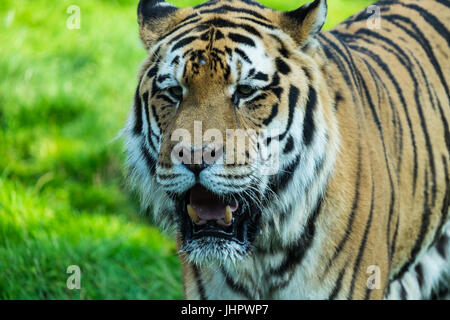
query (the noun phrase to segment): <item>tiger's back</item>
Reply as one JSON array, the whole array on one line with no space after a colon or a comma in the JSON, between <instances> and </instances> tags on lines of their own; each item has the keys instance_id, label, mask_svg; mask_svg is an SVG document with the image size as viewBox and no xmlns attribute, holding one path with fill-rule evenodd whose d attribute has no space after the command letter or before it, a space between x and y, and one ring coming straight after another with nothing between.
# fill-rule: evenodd
<instances>
[{"instance_id":1,"label":"tiger's back","mask_svg":"<svg viewBox=\"0 0 450 320\"><path fill-rule=\"evenodd\" d=\"M373 247L387 247L385 268L391 269L390 278L398 292L392 293L394 297L425 298L431 293L431 288L437 285L445 268L450 268L447 261L448 238L445 234L444 225L448 219L450 189L449 178L450 133L449 128L450 111L448 86L450 71L450 64L448 55L450 10L448 1L380 1L377 5L381 13L378 27L370 24L370 13L365 11L351 18L328 33L324 33L321 37L327 55L335 64L332 74L339 74L333 82L337 96L337 115L339 119L344 150L355 148L370 165L369 175L374 176L374 195L378 200L380 207L374 204L374 212L385 212L389 214L371 222L377 224L366 231L367 242L373 241ZM352 141L352 135L344 133L350 118L352 123L358 123L358 146ZM356 102L350 94L342 99L342 92L358 92ZM356 109L349 112L344 101L353 101ZM432 275L436 265L442 269ZM441 253L432 252L434 247ZM367 262L366 267L373 265Z\"/></svg>"}]
</instances>

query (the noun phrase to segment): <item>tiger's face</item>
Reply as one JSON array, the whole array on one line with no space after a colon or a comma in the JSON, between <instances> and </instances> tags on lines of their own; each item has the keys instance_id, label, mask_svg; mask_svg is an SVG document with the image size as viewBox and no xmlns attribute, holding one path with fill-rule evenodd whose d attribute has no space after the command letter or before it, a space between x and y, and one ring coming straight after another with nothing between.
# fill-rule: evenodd
<instances>
[{"instance_id":1,"label":"tiger's face","mask_svg":"<svg viewBox=\"0 0 450 320\"><path fill-rule=\"evenodd\" d=\"M303 9L304 23L250 1L210 1L195 8L178 9L162 1L141 1L138 11L141 37L149 52L149 56L142 65L133 109L128 126L128 159L133 183L140 189L144 206L152 205L158 221L163 225L177 228L181 237L181 249L192 261L199 262L214 259L223 261L238 260L246 255L257 237L270 237L268 231L277 218L272 206L279 209L289 205L291 193L283 194L285 185L299 165L304 171L301 175L301 181L295 183L299 190L313 183L315 168L326 153L327 125L320 110L321 100L316 75L318 66L305 47L315 45L307 37L313 30L321 27L322 2L317 1ZM290 34L286 27L296 23L303 32Z\"/></svg>"}]
</instances>

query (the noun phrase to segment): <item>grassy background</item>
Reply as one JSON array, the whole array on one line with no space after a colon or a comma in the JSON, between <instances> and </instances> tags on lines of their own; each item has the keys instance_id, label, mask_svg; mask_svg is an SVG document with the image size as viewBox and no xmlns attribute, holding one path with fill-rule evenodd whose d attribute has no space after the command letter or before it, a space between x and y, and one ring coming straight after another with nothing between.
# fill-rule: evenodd
<instances>
[{"instance_id":1,"label":"grassy background","mask_svg":"<svg viewBox=\"0 0 450 320\"><path fill-rule=\"evenodd\" d=\"M124 189L122 162L123 158L121 141L111 142L125 122L136 84L136 70L145 53L139 42L135 15L137 0L0 0L0 293L0 299L182 299L182 291L180 269L173 241L151 225L145 215L140 215L136 199ZM371 0L331 0L328 28L369 4ZM68 290L66 268L71 265L78 265L82 269L81 290ZM66 29L67 8L74 3L81 8L81 30ZM284 10L294 9L304 1L288 0L267 0L262 3ZM199 0L172 0L177 5L186 6L203 2Z\"/></svg>"}]
</instances>

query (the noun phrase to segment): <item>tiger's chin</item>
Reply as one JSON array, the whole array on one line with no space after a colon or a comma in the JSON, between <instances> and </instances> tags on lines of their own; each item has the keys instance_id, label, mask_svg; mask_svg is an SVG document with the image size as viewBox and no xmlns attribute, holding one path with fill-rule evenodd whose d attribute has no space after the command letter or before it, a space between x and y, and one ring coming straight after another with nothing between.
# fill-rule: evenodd
<instances>
[{"instance_id":1,"label":"tiger's chin","mask_svg":"<svg viewBox=\"0 0 450 320\"><path fill-rule=\"evenodd\" d=\"M179 211L181 214L179 221L182 240L181 252L185 254L189 261L196 264L213 263L222 264L235 263L244 259L249 253L256 234L257 226L257 218L256 206L252 206L248 201L243 202L239 202L233 197L221 197L200 186L196 186L189 191L183 200L179 204Z\"/></svg>"},{"instance_id":2,"label":"tiger's chin","mask_svg":"<svg viewBox=\"0 0 450 320\"><path fill-rule=\"evenodd\" d=\"M209 264L224 265L233 265L242 260L247 256L249 252L250 244L243 244L214 237L205 237L205 238L187 241L183 245L181 252L185 254L189 262L199 265Z\"/></svg>"}]
</instances>

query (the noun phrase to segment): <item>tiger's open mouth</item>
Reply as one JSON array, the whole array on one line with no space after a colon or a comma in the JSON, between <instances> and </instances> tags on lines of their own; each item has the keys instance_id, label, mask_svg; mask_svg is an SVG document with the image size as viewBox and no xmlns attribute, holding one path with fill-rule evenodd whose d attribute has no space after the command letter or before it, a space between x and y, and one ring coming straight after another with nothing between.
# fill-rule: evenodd
<instances>
[{"instance_id":1,"label":"tiger's open mouth","mask_svg":"<svg viewBox=\"0 0 450 320\"><path fill-rule=\"evenodd\" d=\"M252 208L250 208L246 201L240 202L231 197L221 197L214 193L199 185L195 185L186 195L182 204L182 210L181 228L184 244L207 239L220 239L225 246L227 242L232 242L241 246L246 247L252 240L254 236L254 222L252 218Z\"/></svg>"}]
</instances>

